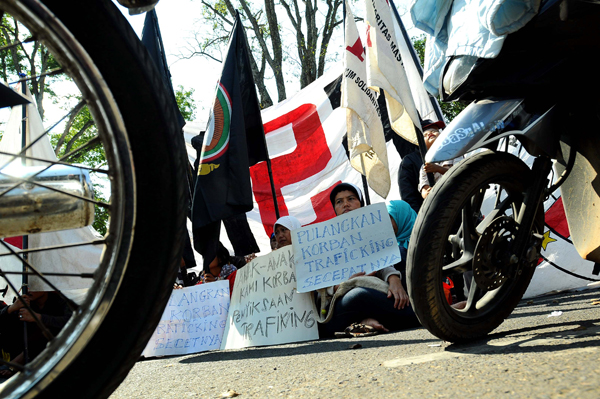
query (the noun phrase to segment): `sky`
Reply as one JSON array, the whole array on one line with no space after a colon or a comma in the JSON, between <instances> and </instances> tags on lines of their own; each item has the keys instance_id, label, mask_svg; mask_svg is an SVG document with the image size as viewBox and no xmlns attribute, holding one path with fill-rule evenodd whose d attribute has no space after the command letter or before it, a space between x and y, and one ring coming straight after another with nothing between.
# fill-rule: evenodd
<instances>
[{"instance_id":1,"label":"sky","mask_svg":"<svg viewBox=\"0 0 600 399\"><path fill-rule=\"evenodd\" d=\"M205 29L200 21L202 13L202 6L200 0L160 0L156 7L156 11L163 41L172 78L173 87L177 88L181 84L186 90L194 89L194 99L197 107L195 122L201 125L205 125L213 99L215 87L221 73L221 64L217 62L204 57L196 56L189 59L181 59L178 55L186 50L186 46L193 42L193 32ZM141 37L145 14L130 16L125 8L119 6L137 34ZM289 97L300 89L298 82L288 78L286 89ZM357 9L353 12L358 15L363 2L359 1L351 6ZM396 0L400 13L403 14L404 0ZM418 35L419 31L410 32L410 22L403 18L411 35ZM271 97L276 101L277 97L274 87L270 91ZM343 34L339 28L339 35ZM287 29L283 25L282 30Z\"/></svg>"},{"instance_id":2,"label":"sky","mask_svg":"<svg viewBox=\"0 0 600 399\"><path fill-rule=\"evenodd\" d=\"M178 54L185 51L185 47L193 42L193 31L201 29L200 19L202 11L201 2L188 0L161 0L156 7L156 11L163 41L172 78L173 87L183 86L186 90L194 89L194 99L197 107L196 114L196 120L208 120L208 109L212 104L216 83L220 76L221 64L203 57L196 56L189 59L179 59ZM119 6L130 23L135 32L141 37L144 22L145 14L130 16L125 8Z\"/></svg>"}]
</instances>

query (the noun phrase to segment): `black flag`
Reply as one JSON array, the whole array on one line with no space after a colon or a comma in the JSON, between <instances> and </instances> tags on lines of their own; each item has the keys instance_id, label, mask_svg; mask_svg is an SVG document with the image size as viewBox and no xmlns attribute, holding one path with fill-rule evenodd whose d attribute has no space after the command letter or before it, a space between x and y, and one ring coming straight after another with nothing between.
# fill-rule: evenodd
<instances>
[{"instance_id":1,"label":"black flag","mask_svg":"<svg viewBox=\"0 0 600 399\"><path fill-rule=\"evenodd\" d=\"M166 60L166 55L165 53L157 17L155 9L154 9L146 13L144 25L142 32L142 42L148 51L163 79L165 86L170 94L179 124L181 129L185 123L184 119L179 110L177 104L171 81L171 75Z\"/></svg>"},{"instance_id":2,"label":"black flag","mask_svg":"<svg viewBox=\"0 0 600 399\"><path fill-rule=\"evenodd\" d=\"M213 259L220 228L220 221L253 210L253 205L249 167L261 161L267 160L268 156L260 109L251 69L247 42L240 18L236 14L236 21L230 37L228 52L223 66L221 78L218 84L211 114L201 151L192 210L192 219L195 247L203 255L205 268Z\"/></svg>"}]
</instances>

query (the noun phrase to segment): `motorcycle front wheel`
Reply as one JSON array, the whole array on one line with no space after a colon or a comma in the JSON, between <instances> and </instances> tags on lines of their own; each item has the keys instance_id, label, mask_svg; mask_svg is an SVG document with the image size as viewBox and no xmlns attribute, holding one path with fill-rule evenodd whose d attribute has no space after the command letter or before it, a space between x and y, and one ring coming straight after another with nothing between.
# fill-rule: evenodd
<instances>
[{"instance_id":1,"label":"motorcycle front wheel","mask_svg":"<svg viewBox=\"0 0 600 399\"><path fill-rule=\"evenodd\" d=\"M525 191L530 184L531 171L521 160L511 154L486 151L473 156L452 167L434 187L418 214L410 241L407 262L407 285L412 306L421 324L437 337L450 342L463 342L484 336L496 328L509 316L523 296L535 270L537 258L517 268L518 261L511 250L519 227L518 221ZM443 284L448 278L454 282L456 295L451 305L444 291ZM538 209L533 230L542 231L544 220L543 209ZM532 237L530 253L539 254L539 243Z\"/></svg>"},{"instance_id":2,"label":"motorcycle front wheel","mask_svg":"<svg viewBox=\"0 0 600 399\"><path fill-rule=\"evenodd\" d=\"M61 247L26 248L12 253L20 261L27 252L31 269L36 267L34 256L60 251L66 264L77 261L74 249L87 246L101 248L94 273L81 273L80 278L89 281L84 299L72 304L72 316L59 333L50 339L45 349L23 366L10 362L19 371L0 386L0 397L87 398L108 397L125 377L142 352L160 317L171 292L181 257L188 198L185 176L186 159L183 140L164 84L143 46L121 13L110 1L96 0L82 2L73 0L1 0L0 7L4 20L11 18L7 28L22 35L20 41L1 48L8 54L18 45L25 51L47 51L52 55L43 59L56 63L55 76L66 76L59 86L73 84L78 92L65 100L82 101L91 116L91 123L71 140L72 147L55 161L43 161L15 149L11 159L22 159L26 162L40 162L48 167L67 164L87 170L107 199L92 202L108 213L109 221L106 234L88 241L70 243ZM93 168L81 166L88 160L94 160L101 152L106 161ZM44 135L54 135L54 124L46 123ZM61 272L52 277L56 286L60 284ZM37 234L30 234L29 241L33 243ZM60 119L47 114L47 119ZM62 278L74 278L66 273Z\"/></svg>"}]
</instances>

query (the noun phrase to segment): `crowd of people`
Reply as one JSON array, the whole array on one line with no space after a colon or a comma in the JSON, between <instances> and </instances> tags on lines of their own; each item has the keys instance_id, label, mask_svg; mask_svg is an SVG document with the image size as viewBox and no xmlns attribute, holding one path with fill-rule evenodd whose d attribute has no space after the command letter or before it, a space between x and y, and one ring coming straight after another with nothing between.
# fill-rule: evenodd
<instances>
[{"instance_id":1,"label":"crowd of people","mask_svg":"<svg viewBox=\"0 0 600 399\"><path fill-rule=\"evenodd\" d=\"M355 279L352 289L344 289L342 295L336 295L339 286L330 287L324 292L314 292L315 302L325 301L325 312L332 312L326 323L319 323L320 337L347 336L361 336L410 328L420 325L411 307L406 284L406 261L408 245L415 220L423 201L431 191L427 174L432 172L435 182L452 166L452 161L441 164L423 163L420 152L416 151L403 158L399 172L399 184L401 200L393 200L386 204L401 256L401 261L397 264L369 274L363 272L352 275L349 279ZM201 273L195 284L201 284L219 280L228 280L232 292L237 270L250 261L256 254L244 257L231 256L226 248L220 242L217 254L207 269ZM340 183L330 192L330 201L336 217L365 206L364 196L360 188L350 183ZM276 250L292 244L292 231L302 227L300 221L292 216L283 216L275 222L270 239L271 250ZM423 132L427 149L435 142L445 123L427 120L422 123ZM375 277L383 282L377 288L360 282L363 277ZM176 288L191 284L176 284ZM183 271L185 263L181 262ZM452 296L447 294L450 302Z\"/></svg>"},{"instance_id":2,"label":"crowd of people","mask_svg":"<svg viewBox=\"0 0 600 399\"><path fill-rule=\"evenodd\" d=\"M436 182L452 165L452 161L442 164L424 163L417 150L403 158L399 172L400 199L387 202L387 208L402 260L397 264L369 274L363 272L352 275L348 280L354 280L350 288L341 289L338 285L312 293L316 303L320 303L328 315L326 322L319 324L319 335L323 338L338 336L363 336L415 327L420 324L411 307L406 284L406 261L408 244L416 217L424 200L431 191L427 174L432 173ZM4 361L17 365L25 363L42 352L51 337L59 333L71 316L71 311L62 297L57 292L31 291L10 305L0 301L0 350ZM232 293L237 272L256 256L252 254L243 257L230 255L229 250L219 241L215 257L198 276L186 270L195 264L191 245L187 242L175 288L208 283L218 280L228 280ZM330 192L330 203L337 217L365 206L364 196L360 188L350 183L340 183ZM270 239L271 250L276 250L291 245L293 240L291 232L302 227L300 221L292 216L283 216L276 221ZM428 120L422 124L427 150L435 141L445 124ZM9 378L18 370L3 364L0 368L0 382ZM360 283L374 278L380 283L375 285Z\"/></svg>"}]
</instances>

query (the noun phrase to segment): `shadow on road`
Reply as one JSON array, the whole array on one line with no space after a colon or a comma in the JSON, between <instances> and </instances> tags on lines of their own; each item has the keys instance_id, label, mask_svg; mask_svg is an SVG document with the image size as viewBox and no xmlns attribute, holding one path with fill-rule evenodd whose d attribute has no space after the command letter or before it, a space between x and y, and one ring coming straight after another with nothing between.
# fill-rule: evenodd
<instances>
[{"instance_id":1,"label":"shadow on road","mask_svg":"<svg viewBox=\"0 0 600 399\"><path fill-rule=\"evenodd\" d=\"M569 349L579 348L598 347L598 339L586 340L587 337L600 337L600 318L595 320L575 321L534 326L499 333L491 334L484 338L468 344L452 344L445 348L445 351L466 354L492 354L496 353L509 354L515 354L563 351ZM553 328L563 328L559 331L549 332ZM567 326L574 326L567 330L563 330ZM539 329L544 331L536 333Z\"/></svg>"},{"instance_id":2,"label":"shadow on road","mask_svg":"<svg viewBox=\"0 0 600 399\"><path fill-rule=\"evenodd\" d=\"M389 334L361 339L356 338L350 339L334 339L314 341L298 344L299 346L291 347L287 344L279 346L274 346L247 348L238 350L216 351L200 353L196 356L183 359L179 363L192 363L226 361L236 361L250 359L293 356L297 355L321 353L334 352L348 350L351 345L356 344L361 344L363 348L380 348L392 346L414 344L422 344L430 342L434 342L439 343L439 339L408 340L396 339L383 339L377 337L389 337ZM404 330L393 334L401 334L410 330Z\"/></svg>"}]
</instances>

